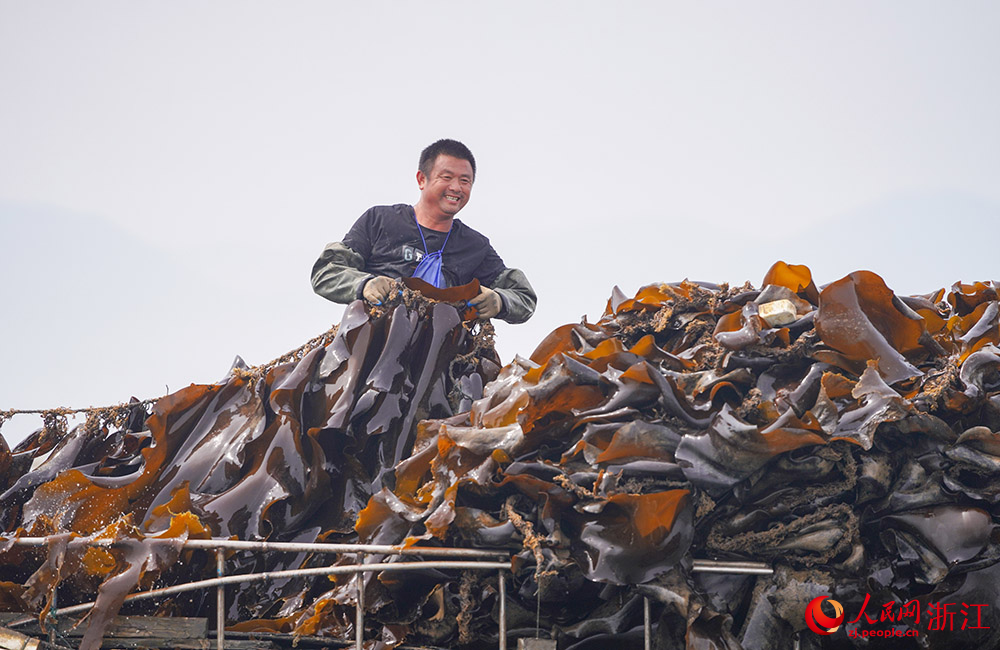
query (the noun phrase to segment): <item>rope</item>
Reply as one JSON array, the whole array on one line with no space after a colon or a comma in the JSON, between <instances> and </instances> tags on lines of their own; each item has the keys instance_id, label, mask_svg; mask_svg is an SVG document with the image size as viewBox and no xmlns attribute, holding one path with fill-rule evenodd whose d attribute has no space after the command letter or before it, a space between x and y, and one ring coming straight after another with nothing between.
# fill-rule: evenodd
<instances>
[{"instance_id":1,"label":"rope","mask_svg":"<svg viewBox=\"0 0 1000 650\"><path fill-rule=\"evenodd\" d=\"M132 402L100 407L74 408L60 407L45 409L18 409L0 410L0 430L4 423L16 415L33 414L42 416L44 434L55 434L53 444L67 432L67 415L87 414L86 428L97 428L108 423L120 427L126 420L129 414L137 407L148 407L167 395L158 397ZM287 352L266 363L246 369L234 369L234 376L255 382L276 366L283 363L300 360L307 354L317 347L328 345L336 335L339 326L335 325L326 331L294 349Z\"/></svg>"},{"instance_id":2,"label":"rope","mask_svg":"<svg viewBox=\"0 0 1000 650\"><path fill-rule=\"evenodd\" d=\"M830 498L850 491L856 484L858 470L856 460L845 446L842 453L828 447L821 453L840 455L836 463L843 478L803 489L798 495L787 498L783 502L790 519L784 522L772 521L766 530L738 531L725 520L713 523L706 541L706 549L743 553L755 556L780 555L784 560L808 567L828 563L831 559L852 546L859 540L859 521L853 510L842 502L816 507ZM796 535L813 525L828 520L840 523L841 536L827 549L800 549L798 553L784 550L775 550L780 544L793 541ZM801 507L813 510L805 514L796 514Z\"/></svg>"},{"instance_id":3,"label":"rope","mask_svg":"<svg viewBox=\"0 0 1000 650\"><path fill-rule=\"evenodd\" d=\"M59 407L46 409L20 409L0 410L0 427L15 415L31 414L42 415L44 433L39 446L54 445L67 431L67 415L87 414L86 428L93 429L109 424L120 428L136 407L147 408L167 395L140 401L100 407L76 408ZM235 367L232 373L234 377L250 381L252 386L277 365L300 360L317 347L326 346L335 338L339 325L333 325L330 329L312 338L305 343L263 364L245 369ZM495 331L490 321L482 321L466 326L473 339L473 350L454 359L449 366L449 373L454 381L453 372L457 364L475 363L475 358L485 351L493 348ZM397 281L396 286L400 292L391 303L378 307L366 306L371 316L385 313L390 305L401 300L408 307L421 309L421 315L431 301ZM461 308L460 304L454 303L455 308Z\"/></svg>"}]
</instances>

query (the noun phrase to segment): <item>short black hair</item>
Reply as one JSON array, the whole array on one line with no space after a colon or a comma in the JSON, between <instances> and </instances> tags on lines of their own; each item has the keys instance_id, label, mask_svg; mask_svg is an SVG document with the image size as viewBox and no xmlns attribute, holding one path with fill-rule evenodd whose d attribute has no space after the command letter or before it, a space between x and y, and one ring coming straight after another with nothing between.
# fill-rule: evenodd
<instances>
[{"instance_id":1,"label":"short black hair","mask_svg":"<svg viewBox=\"0 0 1000 650\"><path fill-rule=\"evenodd\" d=\"M474 179L476 174L476 163L473 155L467 146L457 140L447 139L441 139L428 146L421 152L418 167L426 176L430 175L434 164L438 156L443 154L468 161L472 168Z\"/></svg>"}]
</instances>

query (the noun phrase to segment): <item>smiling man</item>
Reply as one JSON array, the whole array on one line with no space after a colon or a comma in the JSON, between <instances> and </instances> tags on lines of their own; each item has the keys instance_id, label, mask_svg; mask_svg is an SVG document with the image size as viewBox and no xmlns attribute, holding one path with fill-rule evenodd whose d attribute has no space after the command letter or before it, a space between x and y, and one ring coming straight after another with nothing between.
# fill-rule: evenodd
<instances>
[{"instance_id":1,"label":"smiling man","mask_svg":"<svg viewBox=\"0 0 1000 650\"><path fill-rule=\"evenodd\" d=\"M328 244L312 268L312 284L316 293L334 302L347 303L359 298L380 305L388 296L394 278L419 277L438 287L459 286L478 279L482 291L469 302L481 319L496 317L511 323L522 323L533 315L537 296L522 271L506 266L486 237L455 218L470 198L476 174L475 160L470 150L459 141L444 139L429 145L421 154L416 178L421 197L415 205L373 206L356 221L342 241Z\"/></svg>"}]
</instances>

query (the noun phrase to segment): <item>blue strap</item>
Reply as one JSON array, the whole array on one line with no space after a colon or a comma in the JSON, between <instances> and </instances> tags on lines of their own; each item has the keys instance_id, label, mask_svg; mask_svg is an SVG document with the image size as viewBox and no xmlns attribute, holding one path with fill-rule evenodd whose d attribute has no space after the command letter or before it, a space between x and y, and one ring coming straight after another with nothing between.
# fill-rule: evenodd
<instances>
[{"instance_id":1,"label":"blue strap","mask_svg":"<svg viewBox=\"0 0 1000 650\"><path fill-rule=\"evenodd\" d=\"M450 237L451 229L449 229L444 242L439 250L432 253L428 252L426 241L420 225L414 211L414 220L420 234L425 253L424 257L417 266L412 277L423 279L432 285L438 288L442 288L444 281L442 272L443 262L443 251Z\"/></svg>"},{"instance_id":2,"label":"blue strap","mask_svg":"<svg viewBox=\"0 0 1000 650\"><path fill-rule=\"evenodd\" d=\"M414 214L414 220L421 238L425 254L429 254L428 253L426 242L420 225L416 218L415 211ZM450 235L450 229L449 232Z\"/></svg>"},{"instance_id":3,"label":"blue strap","mask_svg":"<svg viewBox=\"0 0 1000 650\"><path fill-rule=\"evenodd\" d=\"M413 215L414 221L418 229L422 242L425 254L429 254L427 247L426 241L420 225L417 219L416 215L414 210ZM442 254L449 238L452 228L450 227L448 232L447 232L445 240L437 254Z\"/></svg>"}]
</instances>

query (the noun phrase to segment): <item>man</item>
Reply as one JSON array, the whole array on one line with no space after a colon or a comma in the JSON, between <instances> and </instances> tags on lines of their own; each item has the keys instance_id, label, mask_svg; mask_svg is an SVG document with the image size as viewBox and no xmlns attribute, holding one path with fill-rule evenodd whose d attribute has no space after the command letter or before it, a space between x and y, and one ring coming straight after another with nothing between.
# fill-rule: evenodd
<instances>
[{"instance_id":1,"label":"man","mask_svg":"<svg viewBox=\"0 0 1000 650\"><path fill-rule=\"evenodd\" d=\"M475 160L470 150L459 141L444 139L429 145L421 154L416 178L421 197L415 205L376 206L363 213L342 241L328 244L312 268L312 284L316 293L334 302L345 303L361 298L373 304L380 304L388 298L394 278L418 276L440 287L456 286L479 280L481 292L468 302L481 320L496 317L511 323L523 323L534 313L536 295L524 274L516 268L507 268L486 237L463 223L456 216L469 200L476 174Z\"/></svg>"}]
</instances>

